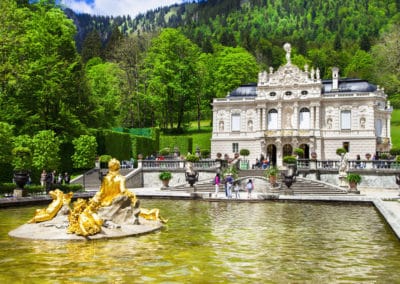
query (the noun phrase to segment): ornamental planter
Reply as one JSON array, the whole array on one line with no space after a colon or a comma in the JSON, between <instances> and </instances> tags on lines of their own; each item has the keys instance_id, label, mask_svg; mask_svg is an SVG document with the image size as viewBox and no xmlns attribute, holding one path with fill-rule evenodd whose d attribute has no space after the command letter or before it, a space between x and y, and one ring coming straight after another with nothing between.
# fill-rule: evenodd
<instances>
[{"instance_id":1,"label":"ornamental planter","mask_svg":"<svg viewBox=\"0 0 400 284\"><path fill-rule=\"evenodd\" d=\"M14 180L17 186L17 187L14 191L14 195L15 197L19 197L26 196L27 194L25 189L24 188L29 179L29 172L27 171L18 171L14 172Z\"/></svg>"}]
</instances>

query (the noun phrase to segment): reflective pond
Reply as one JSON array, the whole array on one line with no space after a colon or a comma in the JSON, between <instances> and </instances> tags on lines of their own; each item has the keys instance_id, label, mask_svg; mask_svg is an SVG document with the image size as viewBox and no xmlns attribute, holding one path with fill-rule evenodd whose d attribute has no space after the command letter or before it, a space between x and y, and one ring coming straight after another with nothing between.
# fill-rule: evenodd
<instances>
[{"instance_id":1,"label":"reflective pond","mask_svg":"<svg viewBox=\"0 0 400 284\"><path fill-rule=\"evenodd\" d=\"M8 232L30 219L36 209L42 206L0 209L0 283L311 283L350 283L371 282L400 283L400 242L373 206L339 203L289 203L273 202L251 203L161 200L141 200L144 208L160 208L163 217L170 220L162 231L138 237L83 242L18 240L9 237Z\"/></svg>"}]
</instances>

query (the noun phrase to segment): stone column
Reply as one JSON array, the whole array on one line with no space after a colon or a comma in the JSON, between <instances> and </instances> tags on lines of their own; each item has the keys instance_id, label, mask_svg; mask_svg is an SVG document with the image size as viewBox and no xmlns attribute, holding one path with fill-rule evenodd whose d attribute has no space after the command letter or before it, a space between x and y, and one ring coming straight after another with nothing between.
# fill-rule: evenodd
<instances>
[{"instance_id":1,"label":"stone column","mask_svg":"<svg viewBox=\"0 0 400 284\"><path fill-rule=\"evenodd\" d=\"M293 108L294 121L293 130L295 130L297 136L297 132L299 128L299 115L298 104L299 103L295 102Z\"/></svg>"}]
</instances>

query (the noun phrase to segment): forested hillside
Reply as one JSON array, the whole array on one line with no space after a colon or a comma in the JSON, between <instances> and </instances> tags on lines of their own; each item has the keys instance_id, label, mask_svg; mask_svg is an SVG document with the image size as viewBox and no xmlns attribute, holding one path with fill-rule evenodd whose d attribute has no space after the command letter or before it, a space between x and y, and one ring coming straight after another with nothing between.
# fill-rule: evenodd
<instances>
[{"instance_id":1,"label":"forested hillside","mask_svg":"<svg viewBox=\"0 0 400 284\"><path fill-rule=\"evenodd\" d=\"M295 61L300 67L306 63L319 67L323 78L331 77L330 67L335 66L340 67L342 76L359 77L384 85L389 94L399 93L398 82L385 74L376 78L371 70L375 64L368 54L373 46L380 43L385 33L393 37L397 31L392 27L400 22L400 1L364 0L360 1L354 0L333 1L313 0L208 0L160 8L132 18L128 16L112 17L101 17L85 15L73 15L70 10L68 14L75 19L79 32L77 40L78 47L83 46L83 41L94 29L101 38L103 46L107 47L107 43L116 25L120 29L117 31L124 35L140 35L156 32L165 27L177 28L205 53L213 53L216 44L234 47L239 46L244 48L254 56L261 69L266 69L270 66L277 67L282 64L283 56L282 44L289 41L295 49Z\"/></svg>"},{"instance_id":2,"label":"forested hillside","mask_svg":"<svg viewBox=\"0 0 400 284\"><path fill-rule=\"evenodd\" d=\"M4 0L0 2L2 10L0 30L1 34L0 113L4 121L14 126L18 134L32 134L43 129L49 129L64 137L77 136L92 128L131 127L160 127L167 130L183 131L191 120L211 119L211 103L213 98L225 96L241 84L257 81L257 73L270 67L278 68L284 61L283 43L292 43L292 62L302 68L306 64L320 69L322 78L329 78L332 66L339 66L341 77L359 77L385 87L393 106L400 107L400 55L399 0L344 0L340 1L308 0L219 0L201 1L157 9L133 18L128 16L112 17L77 15L56 5L50 0L32 4L27 0Z\"/></svg>"}]
</instances>

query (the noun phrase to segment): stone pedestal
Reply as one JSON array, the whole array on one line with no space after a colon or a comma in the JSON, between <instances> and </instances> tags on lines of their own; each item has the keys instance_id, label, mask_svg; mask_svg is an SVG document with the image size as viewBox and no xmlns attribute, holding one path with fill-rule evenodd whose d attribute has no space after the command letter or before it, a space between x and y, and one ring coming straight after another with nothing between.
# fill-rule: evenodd
<instances>
[{"instance_id":1,"label":"stone pedestal","mask_svg":"<svg viewBox=\"0 0 400 284\"><path fill-rule=\"evenodd\" d=\"M14 189L13 193L13 197L18 198L23 197L23 190L21 189Z\"/></svg>"}]
</instances>

